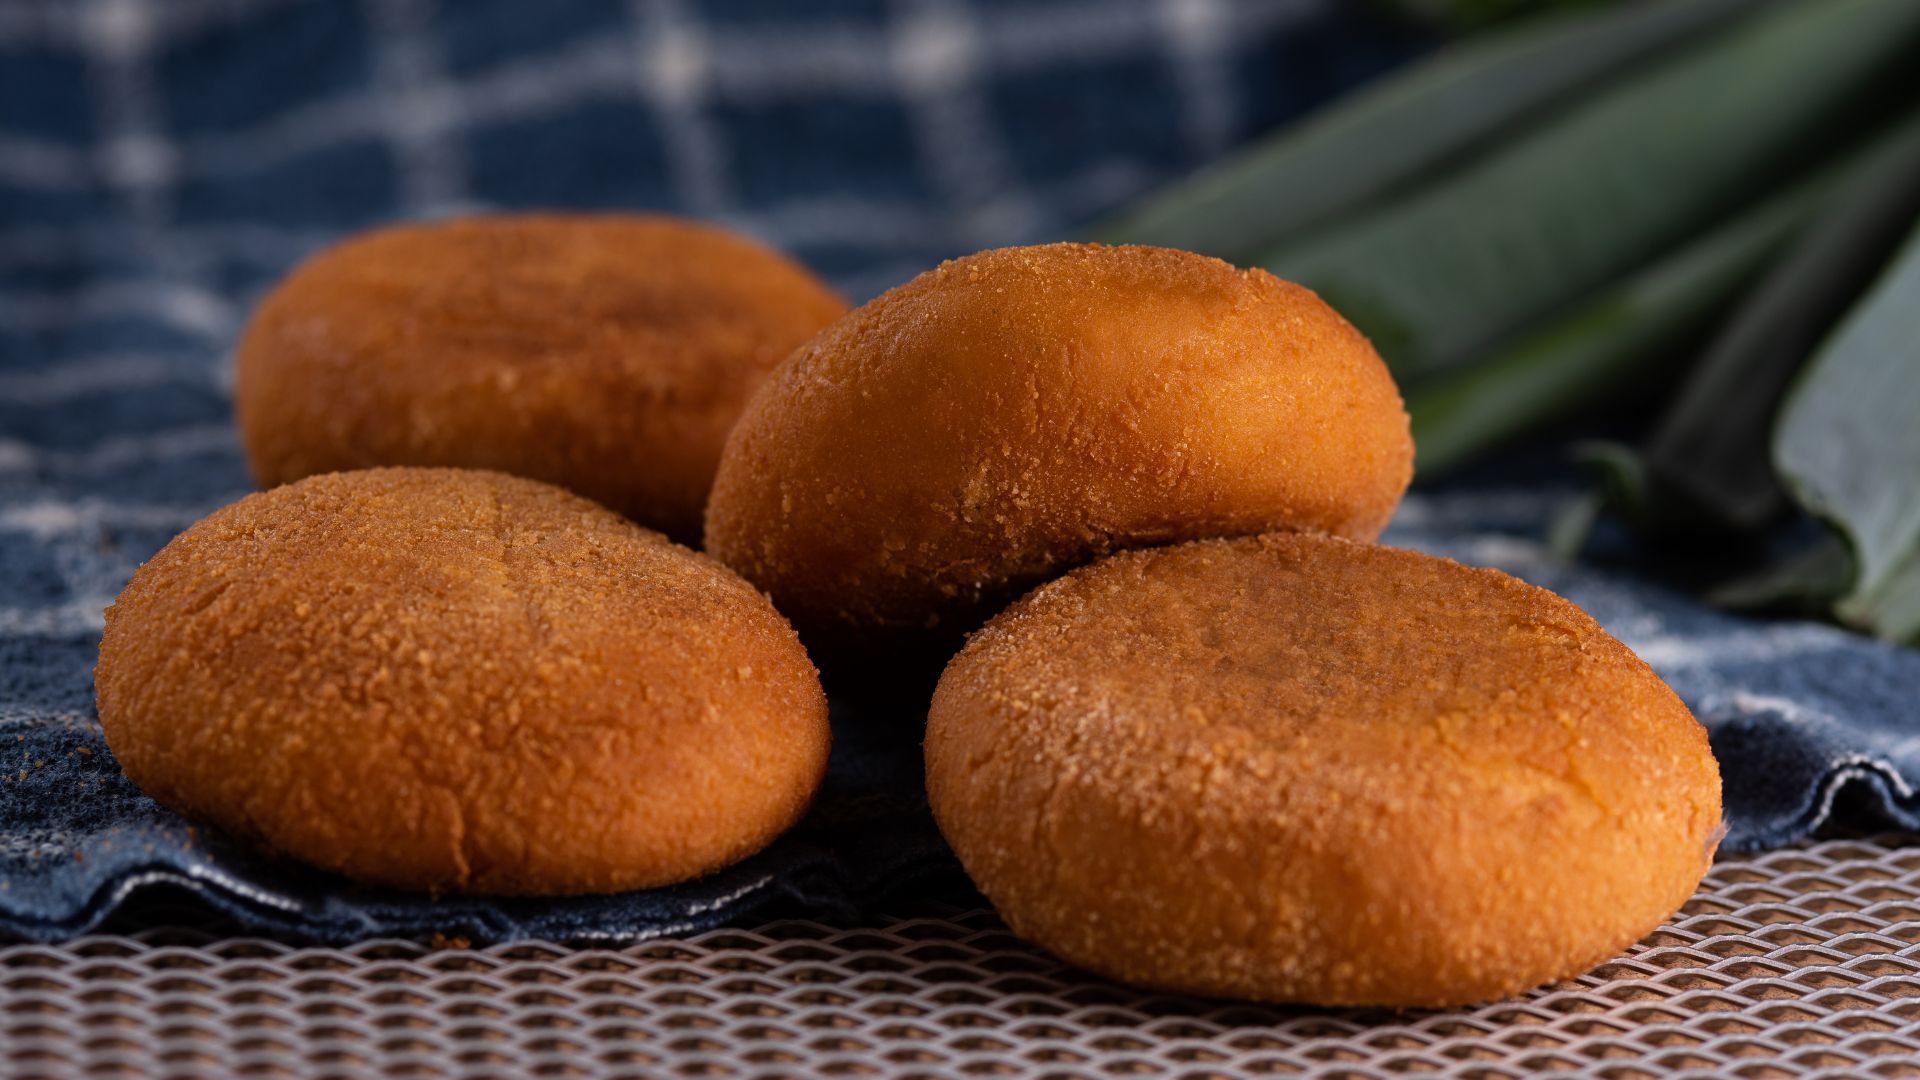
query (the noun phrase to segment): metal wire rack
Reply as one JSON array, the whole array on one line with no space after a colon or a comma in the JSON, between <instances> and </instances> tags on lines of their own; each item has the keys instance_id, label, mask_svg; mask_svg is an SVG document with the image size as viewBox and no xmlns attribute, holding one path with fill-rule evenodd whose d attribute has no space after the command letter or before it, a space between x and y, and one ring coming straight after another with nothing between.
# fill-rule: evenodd
<instances>
[{"instance_id":1,"label":"metal wire rack","mask_svg":"<svg viewBox=\"0 0 1920 1080\"><path fill-rule=\"evenodd\" d=\"M474 950L456 942L373 941L335 949L176 927L0 948L0 1073L17 1078L126 1076L361 1077L1153 1076L1199 1078L1252 1075L1516 1077L1557 1074L1625 1080L1666 1075L1920 1077L1920 848L1884 838L1831 840L1756 856L1724 857L1679 917L1622 957L1575 981L1474 1010L1421 1013L1313 1010L1198 1000L1130 989L1072 970L1014 938L988 910L934 904L862 926L791 918L611 949L534 942Z\"/></svg>"}]
</instances>

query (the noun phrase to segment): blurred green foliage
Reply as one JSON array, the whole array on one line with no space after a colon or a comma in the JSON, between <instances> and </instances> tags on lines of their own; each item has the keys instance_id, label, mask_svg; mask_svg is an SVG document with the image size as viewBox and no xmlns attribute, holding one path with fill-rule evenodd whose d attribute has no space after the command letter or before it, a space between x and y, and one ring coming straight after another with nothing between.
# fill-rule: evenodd
<instances>
[{"instance_id":1,"label":"blurred green foliage","mask_svg":"<svg viewBox=\"0 0 1920 1080\"><path fill-rule=\"evenodd\" d=\"M1920 0L1401 0L1448 25L1476 28L1436 54L1090 230L1094 239L1185 247L1264 268L1315 288L1370 336L1399 381L1413 417L1420 479L1429 479L1524 436L1539 440L1573 418L1638 433L1584 453L1596 469L1595 492L1555 529L1557 543L1575 550L1603 515L1626 523L1657 549L1676 544L1725 552L1720 579L1692 583L1721 603L1820 609L1851 625L1899 640L1920 639L1920 159Z\"/></svg>"}]
</instances>

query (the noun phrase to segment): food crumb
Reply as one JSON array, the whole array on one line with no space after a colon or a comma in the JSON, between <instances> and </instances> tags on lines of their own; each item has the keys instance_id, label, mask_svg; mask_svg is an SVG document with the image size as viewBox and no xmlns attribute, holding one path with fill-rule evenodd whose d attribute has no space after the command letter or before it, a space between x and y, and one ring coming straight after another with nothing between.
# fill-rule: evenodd
<instances>
[{"instance_id":1,"label":"food crumb","mask_svg":"<svg viewBox=\"0 0 1920 1080\"><path fill-rule=\"evenodd\" d=\"M461 935L450 936L436 931L431 936L428 943L432 949L471 949L472 942L468 937Z\"/></svg>"}]
</instances>

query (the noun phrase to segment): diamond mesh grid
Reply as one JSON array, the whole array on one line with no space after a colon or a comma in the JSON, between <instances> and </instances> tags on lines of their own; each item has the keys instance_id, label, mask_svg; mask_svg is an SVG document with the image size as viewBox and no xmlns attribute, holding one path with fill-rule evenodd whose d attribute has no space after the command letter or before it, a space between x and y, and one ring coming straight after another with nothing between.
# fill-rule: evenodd
<instances>
[{"instance_id":1,"label":"diamond mesh grid","mask_svg":"<svg viewBox=\"0 0 1920 1080\"><path fill-rule=\"evenodd\" d=\"M16 1077L160 1075L400 1077L555 1076L1227 1076L1250 1075L1524 1077L1548 1072L1621 1079L1691 1073L1741 1077L1842 1076L1920 1077L1920 850L1886 839L1842 840L1721 861L1679 918L1619 959L1576 981L1475 1010L1404 1014L1293 1009L1196 1000L1127 989L1066 968L1013 938L989 911L942 909L860 927L793 919L608 950L529 943L478 950L389 939L337 950L174 929L0 948L0 1074Z\"/></svg>"}]
</instances>

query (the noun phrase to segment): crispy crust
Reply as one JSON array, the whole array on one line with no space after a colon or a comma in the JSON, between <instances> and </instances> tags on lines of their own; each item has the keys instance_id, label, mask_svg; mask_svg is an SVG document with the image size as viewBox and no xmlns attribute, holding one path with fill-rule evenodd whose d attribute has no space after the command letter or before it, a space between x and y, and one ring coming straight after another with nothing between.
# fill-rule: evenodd
<instances>
[{"instance_id":1,"label":"crispy crust","mask_svg":"<svg viewBox=\"0 0 1920 1080\"><path fill-rule=\"evenodd\" d=\"M769 592L812 643L842 637L869 644L889 629L971 625L1030 585L1111 550L1194 538L1303 527L1369 540L1383 527L1410 479L1412 448L1401 400L1383 364L1363 337L1307 289L1200 255L1159 248L1057 244L987 251L947 263L857 309L796 352L749 404L723 455L707 517L707 549Z\"/></svg>"},{"instance_id":2,"label":"crispy crust","mask_svg":"<svg viewBox=\"0 0 1920 1080\"><path fill-rule=\"evenodd\" d=\"M238 349L235 397L244 442L257 480L266 487L322 472L382 465L454 466L497 469L559 484L682 539L697 541L703 508L724 440L750 394L782 357L845 311L845 302L785 256L718 229L665 217L625 215L513 215L398 226L368 233L321 253L298 268L261 303Z\"/></svg>"},{"instance_id":3,"label":"crispy crust","mask_svg":"<svg viewBox=\"0 0 1920 1080\"><path fill-rule=\"evenodd\" d=\"M929 795L939 824L975 881L1016 931L1075 963L1126 981L1190 992L1334 1005L1446 1006L1493 999L1586 970L1648 933L1686 900L1709 864L1720 821L1720 779L1703 730L1669 688L1641 661L1568 601L1502 574L1410 552L1306 535L1273 535L1119 555L1036 590L990 623L947 668L932 704L926 746Z\"/></svg>"},{"instance_id":4,"label":"crispy crust","mask_svg":"<svg viewBox=\"0 0 1920 1080\"><path fill-rule=\"evenodd\" d=\"M757 850L800 817L824 772L829 739L824 695L796 636L761 594L721 566L563 490L499 474L463 470L385 469L317 476L244 499L193 525L139 570L109 612L96 677L99 718L125 773L160 802L286 854L366 882L405 888L507 894L573 894L663 885L711 871Z\"/></svg>"}]
</instances>

